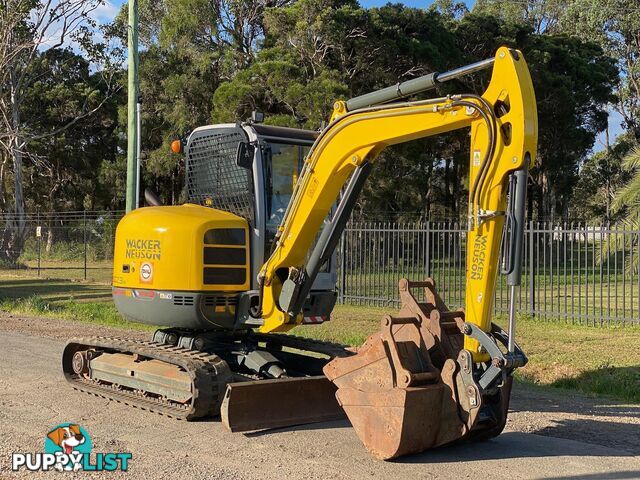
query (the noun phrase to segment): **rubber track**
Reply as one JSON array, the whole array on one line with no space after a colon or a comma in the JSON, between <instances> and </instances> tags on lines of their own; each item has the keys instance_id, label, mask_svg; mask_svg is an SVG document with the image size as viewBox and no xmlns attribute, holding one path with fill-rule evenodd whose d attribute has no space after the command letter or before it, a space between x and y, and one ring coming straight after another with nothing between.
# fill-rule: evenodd
<instances>
[{"instance_id":1,"label":"rubber track","mask_svg":"<svg viewBox=\"0 0 640 480\"><path fill-rule=\"evenodd\" d=\"M130 340L110 337L88 337L86 338L72 338L66 344L63 355L63 371L66 379L78 390L179 419L190 420L207 416L218 416L227 384L232 381L232 374L227 364L216 355L190 350L175 346L165 345L147 341ZM119 390L107 385L101 385L74 373L70 363L74 353L79 350L85 350L92 347L126 353L135 354L159 360L182 367L191 376L193 397L190 404L184 405L157 398L145 397L128 390Z\"/></svg>"}]
</instances>

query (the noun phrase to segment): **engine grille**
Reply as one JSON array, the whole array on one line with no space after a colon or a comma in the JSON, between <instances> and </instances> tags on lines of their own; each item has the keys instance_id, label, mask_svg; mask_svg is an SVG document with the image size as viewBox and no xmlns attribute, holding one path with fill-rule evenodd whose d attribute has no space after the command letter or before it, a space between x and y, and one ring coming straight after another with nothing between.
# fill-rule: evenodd
<instances>
[{"instance_id":1,"label":"engine grille","mask_svg":"<svg viewBox=\"0 0 640 480\"><path fill-rule=\"evenodd\" d=\"M174 301L174 305L179 306L193 306L194 304L194 297L192 296L182 296L174 295L173 299Z\"/></svg>"},{"instance_id":2,"label":"engine grille","mask_svg":"<svg viewBox=\"0 0 640 480\"><path fill-rule=\"evenodd\" d=\"M254 196L252 184L251 171L236 165L236 154L239 142L246 141L244 133L238 129L218 129L192 138L188 147L186 159L186 181L188 201L192 203L203 205L230 212L242 217L253 222L253 214Z\"/></svg>"},{"instance_id":3,"label":"engine grille","mask_svg":"<svg viewBox=\"0 0 640 480\"><path fill-rule=\"evenodd\" d=\"M237 297L213 296L205 296L204 299L204 305L208 307L225 306L237 306Z\"/></svg>"}]
</instances>

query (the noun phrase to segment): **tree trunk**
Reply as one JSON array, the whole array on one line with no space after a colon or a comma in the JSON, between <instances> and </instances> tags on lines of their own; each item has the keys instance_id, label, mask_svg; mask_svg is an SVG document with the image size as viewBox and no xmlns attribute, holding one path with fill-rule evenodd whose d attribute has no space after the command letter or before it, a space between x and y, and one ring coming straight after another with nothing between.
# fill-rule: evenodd
<instances>
[{"instance_id":1,"label":"tree trunk","mask_svg":"<svg viewBox=\"0 0 640 480\"><path fill-rule=\"evenodd\" d=\"M433 172L434 168L433 161L429 161L427 164L425 184L426 184L426 189L424 193L424 204L425 218L428 220L430 216L432 201L432 186Z\"/></svg>"},{"instance_id":2,"label":"tree trunk","mask_svg":"<svg viewBox=\"0 0 640 480\"><path fill-rule=\"evenodd\" d=\"M532 213L530 217L532 220L534 216L533 212L535 208L536 220L539 221L543 220L544 216L544 199L543 174L540 168L532 177L533 181L532 196L533 203L532 204Z\"/></svg>"},{"instance_id":3,"label":"tree trunk","mask_svg":"<svg viewBox=\"0 0 640 480\"><path fill-rule=\"evenodd\" d=\"M0 212L5 212L6 199L5 180L6 174L7 156L3 150L1 154L0 173Z\"/></svg>"},{"instance_id":4,"label":"tree trunk","mask_svg":"<svg viewBox=\"0 0 640 480\"><path fill-rule=\"evenodd\" d=\"M21 127L20 123L19 100L15 87L15 82L12 81L11 99L13 136L10 153L13 166L14 180L14 198L12 215L6 223L0 241L0 259L13 264L21 256L24 245L26 233L26 224L22 174L23 160L23 155L22 150L24 146L19 132Z\"/></svg>"},{"instance_id":5,"label":"tree trunk","mask_svg":"<svg viewBox=\"0 0 640 480\"><path fill-rule=\"evenodd\" d=\"M452 208L451 193L451 180L450 176L451 158L447 157L445 160L444 176L445 190L445 197L444 201L446 209L450 212L454 209ZM447 213L448 217L452 213Z\"/></svg>"},{"instance_id":6,"label":"tree trunk","mask_svg":"<svg viewBox=\"0 0 640 480\"><path fill-rule=\"evenodd\" d=\"M556 193L555 188L549 186L547 195L548 197L548 215L549 219L552 224L555 222L557 203Z\"/></svg>"},{"instance_id":7,"label":"tree trunk","mask_svg":"<svg viewBox=\"0 0 640 480\"><path fill-rule=\"evenodd\" d=\"M22 253L23 248L26 235L26 224L25 209L22 182L22 162L23 164L22 152L14 146L12 151L14 174L14 203L11 215L5 225L0 244L0 258L9 263L15 263Z\"/></svg>"},{"instance_id":8,"label":"tree trunk","mask_svg":"<svg viewBox=\"0 0 640 480\"><path fill-rule=\"evenodd\" d=\"M460 188L461 184L459 180L460 178L460 169L461 161L457 161L456 162L454 158L453 167L453 173L452 194L452 198L453 218L460 219Z\"/></svg>"},{"instance_id":9,"label":"tree trunk","mask_svg":"<svg viewBox=\"0 0 640 480\"><path fill-rule=\"evenodd\" d=\"M52 223L49 223L47 230L47 240L45 250L48 255L51 251L54 240L54 234L52 226Z\"/></svg>"}]
</instances>

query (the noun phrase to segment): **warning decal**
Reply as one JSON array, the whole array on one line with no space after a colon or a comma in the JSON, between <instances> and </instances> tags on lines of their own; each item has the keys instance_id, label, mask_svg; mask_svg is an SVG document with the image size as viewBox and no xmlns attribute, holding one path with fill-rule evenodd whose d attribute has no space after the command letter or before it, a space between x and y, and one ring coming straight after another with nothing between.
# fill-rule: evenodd
<instances>
[{"instance_id":1,"label":"warning decal","mask_svg":"<svg viewBox=\"0 0 640 480\"><path fill-rule=\"evenodd\" d=\"M479 150L474 150L473 153L473 161L472 163L473 167L477 167L480 166L481 160L481 151Z\"/></svg>"},{"instance_id":2,"label":"warning decal","mask_svg":"<svg viewBox=\"0 0 640 480\"><path fill-rule=\"evenodd\" d=\"M145 262L141 264L140 271L140 281L144 283L152 283L153 279L153 263L149 262Z\"/></svg>"}]
</instances>

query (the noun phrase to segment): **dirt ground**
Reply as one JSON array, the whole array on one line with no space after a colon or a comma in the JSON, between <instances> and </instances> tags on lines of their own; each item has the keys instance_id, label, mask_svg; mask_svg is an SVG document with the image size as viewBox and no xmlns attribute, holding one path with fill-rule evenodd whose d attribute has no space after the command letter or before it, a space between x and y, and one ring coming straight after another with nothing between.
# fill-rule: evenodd
<instances>
[{"instance_id":1,"label":"dirt ground","mask_svg":"<svg viewBox=\"0 0 640 480\"><path fill-rule=\"evenodd\" d=\"M0 356L0 478L34 475L23 472L17 474L10 471L11 452L42 452L45 433L59 422L75 421L90 431L96 452L127 451L133 454L130 472L123 474L106 473L93 475L108 478L338 478L573 478L640 479L640 405L624 405L605 399L588 397L572 392L536 388L519 384L515 386L506 432L493 441L442 448L390 462L380 462L369 457L346 421L241 435L224 432L218 421L180 422L75 391L64 383L60 370L60 353L66 339L73 336L104 335L149 338L149 332L121 330L59 320L36 318L0 313L0 337L3 341Z\"/></svg>"}]
</instances>

